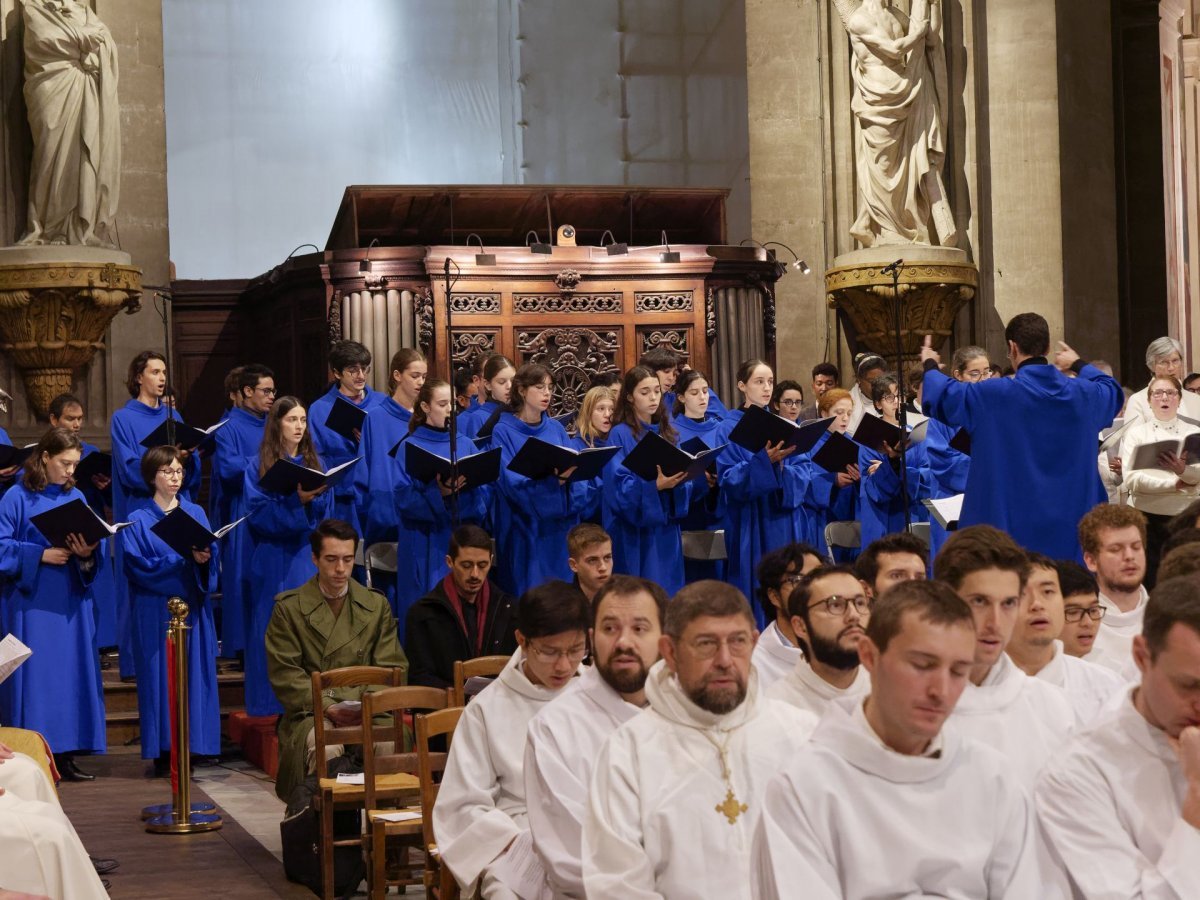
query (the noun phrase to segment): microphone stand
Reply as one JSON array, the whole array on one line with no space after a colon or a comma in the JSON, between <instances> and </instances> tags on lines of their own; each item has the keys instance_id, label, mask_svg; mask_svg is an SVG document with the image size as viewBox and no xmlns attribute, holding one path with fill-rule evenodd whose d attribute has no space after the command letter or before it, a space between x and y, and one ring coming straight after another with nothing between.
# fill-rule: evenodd
<instances>
[{"instance_id":1,"label":"microphone stand","mask_svg":"<svg viewBox=\"0 0 1200 900\"><path fill-rule=\"evenodd\" d=\"M175 420L172 414L174 410L173 404L174 400L172 384L172 373L170 332L169 317L168 296L161 292L155 292L155 297L162 301L161 317L164 329L164 361L166 372L166 383L164 387L162 402L166 406L167 424L167 444L173 446L175 442Z\"/></svg>"},{"instance_id":2,"label":"microphone stand","mask_svg":"<svg viewBox=\"0 0 1200 900\"><path fill-rule=\"evenodd\" d=\"M896 344L897 402L897 414L901 437L898 448L900 491L904 510L905 532L911 532L911 504L907 481L907 436L906 383L903 370L902 313L902 301L899 291L899 276L904 267L903 259L899 259L881 270L892 278L893 294L892 310Z\"/></svg>"},{"instance_id":3,"label":"microphone stand","mask_svg":"<svg viewBox=\"0 0 1200 900\"><path fill-rule=\"evenodd\" d=\"M444 262L446 339L448 370L451 401L448 421L450 462L450 483L452 487L450 497L452 530L459 526L458 483L458 460L456 427L457 413L457 398L454 385L452 312L452 291L454 282L451 281L451 258L447 257Z\"/></svg>"}]
</instances>

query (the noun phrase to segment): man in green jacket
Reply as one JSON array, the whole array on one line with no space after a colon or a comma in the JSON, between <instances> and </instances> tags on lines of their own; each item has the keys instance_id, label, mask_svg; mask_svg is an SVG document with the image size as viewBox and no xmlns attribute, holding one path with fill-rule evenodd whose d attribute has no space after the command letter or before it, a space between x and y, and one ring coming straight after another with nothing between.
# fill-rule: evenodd
<instances>
[{"instance_id":1,"label":"man in green jacket","mask_svg":"<svg viewBox=\"0 0 1200 900\"><path fill-rule=\"evenodd\" d=\"M265 638L268 673L273 690L285 710L279 722L280 764L276 785L276 795L287 800L293 788L314 771L312 673L350 666L397 667L407 672L407 661L397 638L397 626L385 597L350 578L359 537L354 529L342 520L328 519L321 522L309 537L318 574L304 585L278 595ZM345 701L361 701L364 687L346 687L327 690L321 699L324 717L335 726L349 726L361 723L361 707L343 705Z\"/></svg>"}]
</instances>

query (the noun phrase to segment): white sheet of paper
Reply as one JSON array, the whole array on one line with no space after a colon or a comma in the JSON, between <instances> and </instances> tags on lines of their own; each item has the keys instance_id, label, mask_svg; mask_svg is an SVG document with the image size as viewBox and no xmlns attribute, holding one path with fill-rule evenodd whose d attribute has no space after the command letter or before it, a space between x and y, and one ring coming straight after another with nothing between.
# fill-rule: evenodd
<instances>
[{"instance_id":1,"label":"white sheet of paper","mask_svg":"<svg viewBox=\"0 0 1200 900\"><path fill-rule=\"evenodd\" d=\"M32 650L25 645L11 633L0 640L0 683L6 680L16 668L32 655Z\"/></svg>"},{"instance_id":2,"label":"white sheet of paper","mask_svg":"<svg viewBox=\"0 0 1200 900\"><path fill-rule=\"evenodd\" d=\"M400 822L417 820L421 819L421 813L418 811L398 811L387 813L379 813L375 815L375 819L392 822Z\"/></svg>"},{"instance_id":3,"label":"white sheet of paper","mask_svg":"<svg viewBox=\"0 0 1200 900\"><path fill-rule=\"evenodd\" d=\"M521 833L510 845L487 869L490 873L523 900L552 900L553 895L549 887L545 870L533 847L531 832L527 830Z\"/></svg>"},{"instance_id":4,"label":"white sheet of paper","mask_svg":"<svg viewBox=\"0 0 1200 900\"><path fill-rule=\"evenodd\" d=\"M940 499L927 499L922 502L943 528L948 528L959 520L963 503L964 495L960 494Z\"/></svg>"},{"instance_id":5,"label":"white sheet of paper","mask_svg":"<svg viewBox=\"0 0 1200 900\"><path fill-rule=\"evenodd\" d=\"M342 784L361 785L365 785L364 773L353 773L351 774L341 773L337 775L337 783Z\"/></svg>"}]
</instances>

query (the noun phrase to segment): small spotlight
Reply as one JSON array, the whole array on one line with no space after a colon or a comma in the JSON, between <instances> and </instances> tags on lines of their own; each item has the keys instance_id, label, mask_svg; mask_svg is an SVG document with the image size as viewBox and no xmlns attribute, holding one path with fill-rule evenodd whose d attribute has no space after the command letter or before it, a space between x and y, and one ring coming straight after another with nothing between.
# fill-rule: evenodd
<instances>
[{"instance_id":1,"label":"small spotlight","mask_svg":"<svg viewBox=\"0 0 1200 900\"><path fill-rule=\"evenodd\" d=\"M793 267L803 275L807 276L807 275L811 274L811 269L804 259L798 259L793 263Z\"/></svg>"},{"instance_id":2,"label":"small spotlight","mask_svg":"<svg viewBox=\"0 0 1200 900\"><path fill-rule=\"evenodd\" d=\"M370 275L373 271L373 265L370 259L370 250L381 243L378 238L373 238L368 245L364 259L360 261L359 268L360 275Z\"/></svg>"},{"instance_id":3,"label":"small spotlight","mask_svg":"<svg viewBox=\"0 0 1200 900\"><path fill-rule=\"evenodd\" d=\"M552 255L552 246L547 243L541 243L536 231L530 230L526 235L526 242L532 254ZM532 234L533 242L529 241Z\"/></svg>"},{"instance_id":4,"label":"small spotlight","mask_svg":"<svg viewBox=\"0 0 1200 900\"><path fill-rule=\"evenodd\" d=\"M627 255L629 251L628 244L616 242L615 237L610 230L606 230L602 236L601 241L601 246L605 247L608 256ZM609 238L609 243L605 244L605 238Z\"/></svg>"},{"instance_id":5,"label":"small spotlight","mask_svg":"<svg viewBox=\"0 0 1200 900\"><path fill-rule=\"evenodd\" d=\"M492 266L496 265L496 257L494 253L488 253L479 235L473 233L468 236L466 244L471 247L471 239L473 238L479 242L479 252L475 256L475 263L479 266Z\"/></svg>"},{"instance_id":6,"label":"small spotlight","mask_svg":"<svg viewBox=\"0 0 1200 900\"><path fill-rule=\"evenodd\" d=\"M661 244L666 249L658 255L661 263L680 263L680 252L671 250L665 230L661 232Z\"/></svg>"}]
</instances>

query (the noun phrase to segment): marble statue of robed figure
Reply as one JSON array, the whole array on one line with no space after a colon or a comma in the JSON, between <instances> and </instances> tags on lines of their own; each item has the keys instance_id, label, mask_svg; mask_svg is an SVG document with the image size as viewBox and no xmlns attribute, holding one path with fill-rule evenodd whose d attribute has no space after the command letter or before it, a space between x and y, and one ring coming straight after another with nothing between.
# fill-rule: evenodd
<instances>
[{"instance_id":1,"label":"marble statue of robed figure","mask_svg":"<svg viewBox=\"0 0 1200 900\"><path fill-rule=\"evenodd\" d=\"M957 230L945 195L942 172L946 150L947 76L941 33L940 0L913 0L909 15L882 0L834 0L851 41L854 93L851 106L855 119L855 153L858 188L858 215L850 233L865 247L912 244L954 247L957 243Z\"/></svg>"},{"instance_id":2,"label":"marble statue of robed figure","mask_svg":"<svg viewBox=\"0 0 1200 900\"><path fill-rule=\"evenodd\" d=\"M111 33L90 8L74 0L25 0L23 7L25 76L24 95L33 142L27 226L20 245L58 244L116 247L115 220L118 202L120 170L120 128L117 89L118 72L116 48Z\"/></svg>"}]
</instances>

